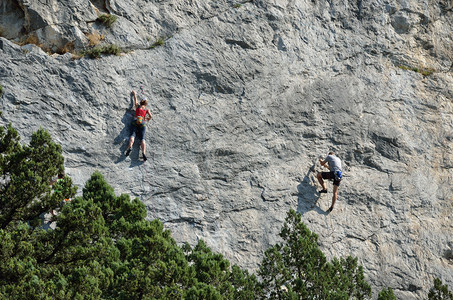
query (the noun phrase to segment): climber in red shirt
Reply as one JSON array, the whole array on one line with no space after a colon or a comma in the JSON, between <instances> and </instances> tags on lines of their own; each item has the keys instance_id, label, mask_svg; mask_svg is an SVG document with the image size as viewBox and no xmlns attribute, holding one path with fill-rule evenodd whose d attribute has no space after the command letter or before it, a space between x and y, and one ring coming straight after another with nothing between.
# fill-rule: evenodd
<instances>
[{"instance_id":1,"label":"climber in red shirt","mask_svg":"<svg viewBox=\"0 0 453 300\"><path fill-rule=\"evenodd\" d=\"M146 99L141 100L139 105L138 102L136 92L132 90L133 99L134 97L134 102L135 114L134 119L131 125L131 130L128 148L125 153L126 158L130 153L136 136L139 138L142 151L143 159L145 161L147 160L146 153L145 130L146 132L145 121L149 121L152 117L150 110L146 108L148 103Z\"/></svg>"}]
</instances>

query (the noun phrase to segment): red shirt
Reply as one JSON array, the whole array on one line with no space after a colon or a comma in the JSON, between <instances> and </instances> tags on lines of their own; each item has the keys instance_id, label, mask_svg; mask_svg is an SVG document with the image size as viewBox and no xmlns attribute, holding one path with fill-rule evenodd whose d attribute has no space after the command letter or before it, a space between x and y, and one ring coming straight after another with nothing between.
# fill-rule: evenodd
<instances>
[{"instance_id":1,"label":"red shirt","mask_svg":"<svg viewBox=\"0 0 453 300\"><path fill-rule=\"evenodd\" d=\"M139 106L136 110L134 118L135 120L138 116L142 116L144 120L145 118L145 117L148 111L147 109L143 109Z\"/></svg>"}]
</instances>

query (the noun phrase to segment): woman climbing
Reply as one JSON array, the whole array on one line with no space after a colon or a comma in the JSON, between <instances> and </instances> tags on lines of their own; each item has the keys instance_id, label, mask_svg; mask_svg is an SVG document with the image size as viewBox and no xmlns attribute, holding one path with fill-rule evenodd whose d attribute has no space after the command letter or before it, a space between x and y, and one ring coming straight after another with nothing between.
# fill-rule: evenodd
<instances>
[{"instance_id":1,"label":"woman climbing","mask_svg":"<svg viewBox=\"0 0 453 300\"><path fill-rule=\"evenodd\" d=\"M138 102L136 92L132 90L133 99L134 97L134 102L135 114L134 119L131 125L131 131L128 148L125 153L126 158L130 154L136 135L140 141L140 145L142 150L143 160L145 161L147 160L146 153L145 132L146 128L145 125L145 121L149 121L152 117L151 113L147 108L148 101L145 99L141 100L139 105Z\"/></svg>"}]
</instances>

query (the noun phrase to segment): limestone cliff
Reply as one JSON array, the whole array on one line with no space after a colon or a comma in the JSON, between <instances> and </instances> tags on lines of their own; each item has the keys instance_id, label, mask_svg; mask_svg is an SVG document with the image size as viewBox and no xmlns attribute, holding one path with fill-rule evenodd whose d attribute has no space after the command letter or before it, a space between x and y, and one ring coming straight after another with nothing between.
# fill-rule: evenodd
<instances>
[{"instance_id":1,"label":"limestone cliff","mask_svg":"<svg viewBox=\"0 0 453 300\"><path fill-rule=\"evenodd\" d=\"M64 149L66 171L80 187L95 170L100 170L117 192L139 197L148 207L149 217L160 219L179 242L204 239L213 250L222 253L234 263L251 270L256 270L266 248L276 242L286 212L291 208L297 209L310 229L318 234L323 251L330 257L351 255L359 258L375 294L384 286L391 287L399 299L423 299L436 276L453 287L453 64L453 10L451 1L381 0L361 1L285 0L252 1L164 0L84 0L56 1L2 0L0 6L0 72L2 125L12 121L25 140L39 127L46 128ZM132 113L130 91L144 85L154 117L147 127L148 162L143 163L135 146L130 159L124 157ZM326 155L329 150L334 150L346 166L335 210L327 215L331 199L331 183L327 195L319 196L315 174L319 169L318 158ZM120 46L120 55L104 56L100 59L80 58L80 51L103 45ZM116 22L110 28L97 19L102 13L117 16Z\"/></svg>"}]
</instances>

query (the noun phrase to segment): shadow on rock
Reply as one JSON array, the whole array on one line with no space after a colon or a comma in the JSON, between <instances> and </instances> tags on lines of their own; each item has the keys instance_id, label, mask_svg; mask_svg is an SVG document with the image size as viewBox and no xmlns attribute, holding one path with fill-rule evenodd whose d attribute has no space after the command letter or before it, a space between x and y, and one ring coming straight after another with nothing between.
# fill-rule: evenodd
<instances>
[{"instance_id":1,"label":"shadow on rock","mask_svg":"<svg viewBox=\"0 0 453 300\"><path fill-rule=\"evenodd\" d=\"M132 95L130 95L130 99L131 103L129 108L126 109L122 118L121 121L124 125L122 130L114 140L114 145L120 145L120 152L121 152L120 156L115 162L115 163L119 163L125 160L126 158L124 154L127 148L129 139L131 132L131 126L134 116L134 112L130 109L133 105L133 99Z\"/></svg>"},{"instance_id":2,"label":"shadow on rock","mask_svg":"<svg viewBox=\"0 0 453 300\"><path fill-rule=\"evenodd\" d=\"M138 140L135 141L130 154L128 158L127 156L127 160L130 160L130 163L129 168L131 168L143 165L145 163L140 157L140 141L136 141Z\"/></svg>"},{"instance_id":3,"label":"shadow on rock","mask_svg":"<svg viewBox=\"0 0 453 300\"><path fill-rule=\"evenodd\" d=\"M318 204L318 200L323 196L317 190L316 182L313 181L317 178L312 179L311 173L314 173L314 165L308 172L305 176L302 182L297 186L298 194L298 204L297 211L303 216L307 212L313 210L317 212L322 215L328 215L329 212L322 210Z\"/></svg>"}]
</instances>

